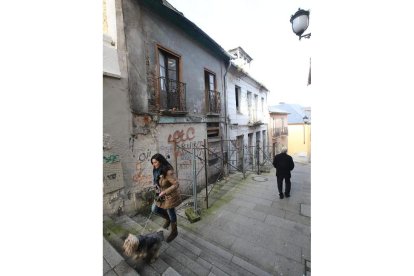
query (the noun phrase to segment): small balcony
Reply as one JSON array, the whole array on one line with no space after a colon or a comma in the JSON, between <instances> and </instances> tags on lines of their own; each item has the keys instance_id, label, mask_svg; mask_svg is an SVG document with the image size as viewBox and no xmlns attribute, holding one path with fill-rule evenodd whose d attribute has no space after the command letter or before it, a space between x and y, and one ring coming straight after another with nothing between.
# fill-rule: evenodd
<instances>
[{"instance_id":1,"label":"small balcony","mask_svg":"<svg viewBox=\"0 0 414 276\"><path fill-rule=\"evenodd\" d=\"M258 121L248 121L248 124L246 124L250 127L255 127L260 126L265 124L260 120L256 120Z\"/></svg>"},{"instance_id":2,"label":"small balcony","mask_svg":"<svg viewBox=\"0 0 414 276\"><path fill-rule=\"evenodd\" d=\"M221 114L221 94L219 91L209 90L207 92L207 98L208 102L207 103L207 113Z\"/></svg>"},{"instance_id":3,"label":"small balcony","mask_svg":"<svg viewBox=\"0 0 414 276\"><path fill-rule=\"evenodd\" d=\"M181 82L163 77L158 77L159 91L159 95L160 111L163 112L183 113L187 113L186 106L186 83Z\"/></svg>"},{"instance_id":4,"label":"small balcony","mask_svg":"<svg viewBox=\"0 0 414 276\"><path fill-rule=\"evenodd\" d=\"M282 127L280 128L276 128L274 131L273 135L274 137L283 136L287 136L288 134L288 128L286 127Z\"/></svg>"}]
</instances>

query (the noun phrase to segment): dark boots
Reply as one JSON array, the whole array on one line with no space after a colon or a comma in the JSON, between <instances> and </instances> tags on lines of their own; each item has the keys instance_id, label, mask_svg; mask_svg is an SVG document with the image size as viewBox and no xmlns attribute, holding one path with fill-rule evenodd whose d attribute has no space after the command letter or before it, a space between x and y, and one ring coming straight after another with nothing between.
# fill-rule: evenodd
<instances>
[{"instance_id":1,"label":"dark boots","mask_svg":"<svg viewBox=\"0 0 414 276\"><path fill-rule=\"evenodd\" d=\"M178 234L177 227L177 222L172 222L171 225L171 232L169 236L167 237L166 242L168 243L175 239Z\"/></svg>"},{"instance_id":2,"label":"dark boots","mask_svg":"<svg viewBox=\"0 0 414 276\"><path fill-rule=\"evenodd\" d=\"M169 227L171 220L170 222L170 218L167 212L166 212L162 214L161 213L161 218L162 216L165 220L165 221L162 227L165 229L167 229Z\"/></svg>"}]
</instances>

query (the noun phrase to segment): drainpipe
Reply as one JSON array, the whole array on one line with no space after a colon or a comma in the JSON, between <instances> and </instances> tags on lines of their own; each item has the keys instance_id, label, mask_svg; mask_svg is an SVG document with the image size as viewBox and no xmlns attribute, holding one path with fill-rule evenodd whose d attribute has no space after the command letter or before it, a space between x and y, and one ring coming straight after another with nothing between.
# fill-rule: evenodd
<instances>
[{"instance_id":1,"label":"drainpipe","mask_svg":"<svg viewBox=\"0 0 414 276\"><path fill-rule=\"evenodd\" d=\"M227 104L228 106L227 99L227 83L226 76L231 65L231 60L229 60L228 63L223 79L224 79L224 99L225 107L224 105L225 121L225 132L226 136L227 160L227 164L225 170L225 175L228 176L228 167L229 149L229 142L230 144L228 133L228 127L227 108Z\"/></svg>"}]
</instances>

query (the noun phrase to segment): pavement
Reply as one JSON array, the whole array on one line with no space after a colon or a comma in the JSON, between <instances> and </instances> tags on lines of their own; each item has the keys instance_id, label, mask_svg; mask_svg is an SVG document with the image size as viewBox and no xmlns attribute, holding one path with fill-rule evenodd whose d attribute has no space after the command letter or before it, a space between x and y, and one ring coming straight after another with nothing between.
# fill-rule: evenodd
<instances>
[{"instance_id":1,"label":"pavement","mask_svg":"<svg viewBox=\"0 0 414 276\"><path fill-rule=\"evenodd\" d=\"M200 221L191 224L182 214L178 219L180 237L180 228L189 233L214 245L232 254L232 259L246 266L250 264L272 275L280 275L307 276L311 275L311 192L310 163L295 162L295 168L292 172L292 185L290 198L279 199L274 168L268 173L250 174L244 179L241 173L230 174L228 178L217 183L209 198L209 208L202 211ZM140 275L127 266L121 255L104 239L103 256L103 275ZM174 271L165 271L164 275L181 275ZM179 215L184 209L177 211Z\"/></svg>"}]
</instances>

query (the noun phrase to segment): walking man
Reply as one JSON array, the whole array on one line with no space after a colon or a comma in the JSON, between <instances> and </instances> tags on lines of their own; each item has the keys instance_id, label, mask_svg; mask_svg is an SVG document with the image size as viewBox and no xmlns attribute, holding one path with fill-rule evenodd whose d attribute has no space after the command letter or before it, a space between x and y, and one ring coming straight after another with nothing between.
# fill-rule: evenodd
<instances>
[{"instance_id":1,"label":"walking man","mask_svg":"<svg viewBox=\"0 0 414 276\"><path fill-rule=\"evenodd\" d=\"M276 173L278 189L280 199L283 199L285 195L287 198L290 197L291 183L290 179L291 177L291 172L294 168L294 164L293 160L291 156L287 154L287 147L283 145L282 144L281 153L274 156L273 165L276 169ZM283 180L285 180L285 192L283 195Z\"/></svg>"}]
</instances>

